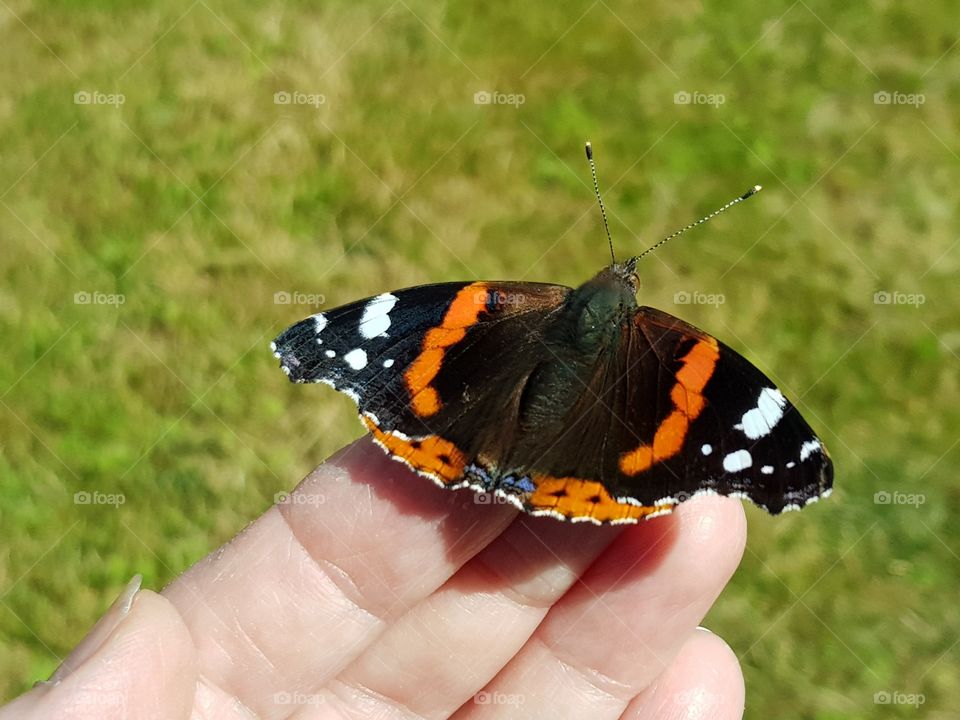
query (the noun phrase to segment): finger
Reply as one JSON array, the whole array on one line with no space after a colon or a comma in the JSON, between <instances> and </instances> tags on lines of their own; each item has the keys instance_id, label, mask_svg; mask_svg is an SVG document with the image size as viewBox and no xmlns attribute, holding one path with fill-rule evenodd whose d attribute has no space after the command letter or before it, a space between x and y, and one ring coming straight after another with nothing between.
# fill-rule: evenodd
<instances>
[{"instance_id":1,"label":"finger","mask_svg":"<svg viewBox=\"0 0 960 720\"><path fill-rule=\"evenodd\" d=\"M617 718L632 698L649 685L668 665L705 614L740 561L745 538L745 519L740 502L721 497L701 497L681 505L673 515L643 523L624 532L582 579L553 609L524 648L487 687L488 697L524 702L524 712L533 716ZM465 716L495 715L497 709L494 703L465 705L461 712Z\"/></svg>"},{"instance_id":2,"label":"finger","mask_svg":"<svg viewBox=\"0 0 960 720\"><path fill-rule=\"evenodd\" d=\"M407 613L330 686L331 701L351 706L365 697L376 703L406 709L424 718L445 718L482 687L521 648L551 607L622 529L560 523L552 519L519 516L508 529L467 564L439 590Z\"/></svg>"},{"instance_id":3,"label":"finger","mask_svg":"<svg viewBox=\"0 0 960 720\"><path fill-rule=\"evenodd\" d=\"M390 459L366 437L346 449L312 473L283 505L273 508L231 542L195 566L165 591L183 615L198 647L202 673L225 692L239 696L247 706L265 718L286 716L291 710L285 699L309 694L341 670L398 617L427 596L507 526L517 511L501 505L485 506L472 503L473 494L444 491Z\"/></svg>"},{"instance_id":4,"label":"finger","mask_svg":"<svg viewBox=\"0 0 960 720\"><path fill-rule=\"evenodd\" d=\"M632 701L622 716L623 720L737 720L742 718L744 709L744 681L737 657L723 639L700 627L683 646L671 665L655 682Z\"/></svg>"},{"instance_id":5,"label":"finger","mask_svg":"<svg viewBox=\"0 0 960 720\"><path fill-rule=\"evenodd\" d=\"M59 679L38 686L0 711L0 718L16 718L20 720L67 718L74 720L144 720L158 717L187 720L191 715L197 684L196 665L193 645L189 634L177 612L167 600L149 591L140 591L126 613L100 641L96 648L88 648L82 660L54 676Z\"/></svg>"}]
</instances>

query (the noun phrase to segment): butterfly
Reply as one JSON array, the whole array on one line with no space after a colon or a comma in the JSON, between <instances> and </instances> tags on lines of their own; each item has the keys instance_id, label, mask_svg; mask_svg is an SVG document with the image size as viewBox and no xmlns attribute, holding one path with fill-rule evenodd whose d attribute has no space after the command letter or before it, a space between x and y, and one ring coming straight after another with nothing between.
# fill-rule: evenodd
<instances>
[{"instance_id":1,"label":"butterfly","mask_svg":"<svg viewBox=\"0 0 960 720\"><path fill-rule=\"evenodd\" d=\"M799 509L831 492L834 468L825 447L792 403L759 369L713 336L666 312L637 304L639 256L607 266L577 288L532 282L468 281L424 285L385 293L310 316L283 331L270 346L293 383L326 383L356 401L360 418L376 443L391 457L448 489L468 488L494 496L530 514L599 524L631 523L669 513L680 503L701 493L744 497L773 514ZM657 246L754 194L757 186L714 213L662 240ZM590 144L587 152L605 224Z\"/></svg>"}]
</instances>

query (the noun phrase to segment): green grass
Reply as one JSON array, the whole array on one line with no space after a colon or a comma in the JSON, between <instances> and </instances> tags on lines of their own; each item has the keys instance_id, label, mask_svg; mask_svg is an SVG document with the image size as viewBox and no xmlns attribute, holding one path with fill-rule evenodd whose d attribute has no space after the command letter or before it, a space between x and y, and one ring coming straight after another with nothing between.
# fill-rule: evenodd
<instances>
[{"instance_id":1,"label":"green grass","mask_svg":"<svg viewBox=\"0 0 960 720\"><path fill-rule=\"evenodd\" d=\"M844 6L823 2L678 4L436 3L149 4L102 2L0 4L4 35L0 76L0 327L6 360L0 370L0 698L9 698L49 674L134 572L157 588L233 535L325 456L360 433L349 400L287 384L265 346L278 330L314 309L273 303L280 291L323 294L328 307L394 287L462 278L519 278L577 284L607 261L581 144L593 140L619 253L634 252L759 181L761 196L659 252L642 266L642 301L676 313L725 339L778 381L829 444L837 466L835 496L806 512L773 519L751 509L749 547L742 567L707 621L741 654L748 686L747 717L860 718L918 716L914 707L874 704L876 692L922 693L924 718L950 718L960 693L960 544L957 460L960 456L960 331L956 290L960 251L955 206L960 177L955 11L950 4ZM475 91L523 93L522 107L474 105ZM893 490L925 495L920 507L875 504L874 493ZM124 494L120 508L74 504L80 490ZM124 94L120 107L74 104L78 90ZM877 291L923 293L923 306L874 304ZM274 92L323 93L320 106L274 105ZM921 106L874 104L874 92L923 93ZM674 104L679 90L725 95L721 106ZM720 306L673 304L679 291L723 294ZM74 303L78 291L124 295L121 306Z\"/></svg>"}]
</instances>

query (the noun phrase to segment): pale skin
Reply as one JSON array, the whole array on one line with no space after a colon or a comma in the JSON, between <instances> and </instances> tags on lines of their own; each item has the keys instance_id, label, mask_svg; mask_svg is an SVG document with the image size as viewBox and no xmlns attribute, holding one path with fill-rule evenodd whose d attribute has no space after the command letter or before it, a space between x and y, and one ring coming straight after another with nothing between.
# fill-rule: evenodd
<instances>
[{"instance_id":1,"label":"pale skin","mask_svg":"<svg viewBox=\"0 0 960 720\"><path fill-rule=\"evenodd\" d=\"M194 718L319 720L329 718L672 718L723 720L742 717L745 690L737 657L719 637L697 626L740 562L747 529L740 501L705 495L681 505L673 514L630 526L600 527L525 516L506 504L478 504L472 491L445 491L390 460L366 437L337 454L307 477L287 502L270 509L234 539L187 571L159 594L132 586L67 658L53 678L0 709L0 719L129 720Z\"/></svg>"}]
</instances>

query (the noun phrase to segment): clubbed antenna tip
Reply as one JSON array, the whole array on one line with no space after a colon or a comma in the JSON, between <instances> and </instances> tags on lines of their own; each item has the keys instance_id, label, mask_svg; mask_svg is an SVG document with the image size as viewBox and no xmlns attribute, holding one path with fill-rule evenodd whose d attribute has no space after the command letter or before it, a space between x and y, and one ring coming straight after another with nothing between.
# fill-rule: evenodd
<instances>
[{"instance_id":1,"label":"clubbed antenna tip","mask_svg":"<svg viewBox=\"0 0 960 720\"><path fill-rule=\"evenodd\" d=\"M664 238L640 254L637 258L638 259L648 254L670 240L706 222L727 210L731 207L749 198L759 192L763 188L759 185L754 185L751 189L721 207L708 215L680 229Z\"/></svg>"}]
</instances>

